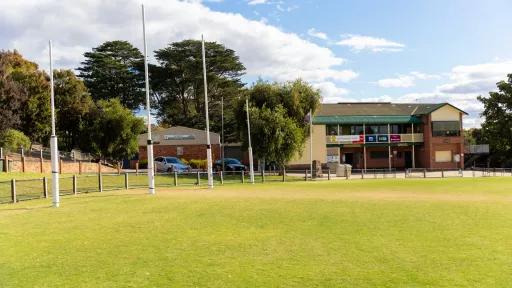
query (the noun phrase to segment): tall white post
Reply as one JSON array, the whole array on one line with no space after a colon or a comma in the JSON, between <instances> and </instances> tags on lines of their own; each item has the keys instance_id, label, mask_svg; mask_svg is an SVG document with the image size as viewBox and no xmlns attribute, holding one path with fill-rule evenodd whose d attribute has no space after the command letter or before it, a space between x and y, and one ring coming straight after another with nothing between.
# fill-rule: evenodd
<instances>
[{"instance_id":1,"label":"tall white post","mask_svg":"<svg viewBox=\"0 0 512 288\"><path fill-rule=\"evenodd\" d=\"M248 134L248 147L249 159L250 183L254 183L254 176L253 157L251 140L250 117L249 116L249 108L248 97L246 100L246 110Z\"/></svg>"},{"instance_id":2,"label":"tall white post","mask_svg":"<svg viewBox=\"0 0 512 288\"><path fill-rule=\"evenodd\" d=\"M313 179L313 140L312 133L313 127L312 123L313 119L312 111L310 108L309 115L310 133L310 167L311 179Z\"/></svg>"},{"instance_id":3,"label":"tall white post","mask_svg":"<svg viewBox=\"0 0 512 288\"><path fill-rule=\"evenodd\" d=\"M203 35L201 35L202 41L202 49L203 71L204 84L205 104L206 125L207 143L207 163L208 183L208 187L213 189L212 161L211 144L210 140L209 119L208 107L207 84L206 64L205 55L205 47Z\"/></svg>"},{"instance_id":4,"label":"tall white post","mask_svg":"<svg viewBox=\"0 0 512 288\"><path fill-rule=\"evenodd\" d=\"M149 80L148 72L147 51L146 35L145 26L145 14L144 5L142 5L142 15L143 33L144 55L145 82L146 101L147 117L147 127L148 131L147 136L147 154L148 162L147 166L148 180L148 194L155 194L154 166L153 148L153 144L151 130L151 112L150 103Z\"/></svg>"},{"instance_id":5,"label":"tall white post","mask_svg":"<svg viewBox=\"0 0 512 288\"><path fill-rule=\"evenodd\" d=\"M391 142L390 137L391 133L390 128L390 124L388 124L388 163L389 169L391 172L392 166L392 161L391 146Z\"/></svg>"},{"instance_id":6,"label":"tall white post","mask_svg":"<svg viewBox=\"0 0 512 288\"><path fill-rule=\"evenodd\" d=\"M224 138L224 105L223 94L221 97L221 155L222 171L226 170L225 169L225 164L224 157L225 159Z\"/></svg>"},{"instance_id":7,"label":"tall white post","mask_svg":"<svg viewBox=\"0 0 512 288\"><path fill-rule=\"evenodd\" d=\"M366 172L367 167L366 150L366 133L365 124L363 124L363 154L364 168L364 172Z\"/></svg>"},{"instance_id":8,"label":"tall white post","mask_svg":"<svg viewBox=\"0 0 512 288\"><path fill-rule=\"evenodd\" d=\"M54 89L53 69L52 56L52 42L50 39L49 44L50 72L50 81L51 118L51 126L52 130L50 142L51 156L52 183L52 193L53 207L59 207L60 203L59 184L59 162L58 143L56 134L55 123L55 112Z\"/></svg>"},{"instance_id":9,"label":"tall white post","mask_svg":"<svg viewBox=\"0 0 512 288\"><path fill-rule=\"evenodd\" d=\"M411 123L412 135L412 164L412 168L415 168L415 147L414 130L414 123Z\"/></svg>"}]
</instances>

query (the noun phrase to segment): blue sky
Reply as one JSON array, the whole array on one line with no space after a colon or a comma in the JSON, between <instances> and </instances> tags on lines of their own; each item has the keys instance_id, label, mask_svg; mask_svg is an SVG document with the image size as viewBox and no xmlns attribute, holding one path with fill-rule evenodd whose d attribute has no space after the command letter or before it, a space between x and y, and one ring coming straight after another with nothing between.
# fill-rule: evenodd
<instances>
[{"instance_id":1,"label":"blue sky","mask_svg":"<svg viewBox=\"0 0 512 288\"><path fill-rule=\"evenodd\" d=\"M506 79L506 73L512 73L512 22L510 1L499 0L489 1L418 1L342 1L202 0L147 0L146 5L149 50L159 49L169 42L192 38L199 39L203 33L207 40L220 42L236 51L247 68L245 79L249 84L259 77L267 80L286 81L301 77L321 90L325 102L353 101L450 102L471 114L465 121L466 127L478 126L481 121L479 114L482 108L475 97L494 88L497 81ZM24 55L40 64L43 69L48 66L46 41L53 38L56 68L76 68L83 59L82 54L106 40L123 39L142 49L140 14L140 2L136 0L41 1L29 0L8 0L0 2L0 49L17 49Z\"/></svg>"}]
</instances>

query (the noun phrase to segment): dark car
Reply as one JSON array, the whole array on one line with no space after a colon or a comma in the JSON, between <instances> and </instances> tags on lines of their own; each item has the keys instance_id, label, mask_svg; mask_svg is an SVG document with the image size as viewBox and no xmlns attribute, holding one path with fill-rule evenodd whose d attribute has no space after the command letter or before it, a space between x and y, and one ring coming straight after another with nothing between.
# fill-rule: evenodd
<instances>
[{"instance_id":1,"label":"dark car","mask_svg":"<svg viewBox=\"0 0 512 288\"><path fill-rule=\"evenodd\" d=\"M225 171L244 171L246 170L246 166L241 163L238 159L232 158L225 158L223 159L224 163L224 167ZM223 167L222 162L222 160L216 160L214 164L214 169L217 171L222 171Z\"/></svg>"}]
</instances>

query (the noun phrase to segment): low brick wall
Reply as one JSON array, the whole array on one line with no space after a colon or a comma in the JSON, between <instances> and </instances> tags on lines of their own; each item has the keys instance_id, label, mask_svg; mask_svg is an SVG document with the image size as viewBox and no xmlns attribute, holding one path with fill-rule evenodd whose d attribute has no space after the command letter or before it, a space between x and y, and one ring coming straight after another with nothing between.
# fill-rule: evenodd
<instances>
[{"instance_id":1,"label":"low brick wall","mask_svg":"<svg viewBox=\"0 0 512 288\"><path fill-rule=\"evenodd\" d=\"M51 161L43 159L35 158L30 158L26 157L26 158L20 160L2 159L0 160L4 162L4 171L6 171L6 162L8 162L8 172L23 172L46 173L51 173ZM73 162L61 161L59 167L60 165L60 173L71 173L75 174L88 173L97 173L101 169L102 172L109 173L116 173L119 171L117 169L112 167L97 163L76 161L77 162Z\"/></svg>"}]
</instances>

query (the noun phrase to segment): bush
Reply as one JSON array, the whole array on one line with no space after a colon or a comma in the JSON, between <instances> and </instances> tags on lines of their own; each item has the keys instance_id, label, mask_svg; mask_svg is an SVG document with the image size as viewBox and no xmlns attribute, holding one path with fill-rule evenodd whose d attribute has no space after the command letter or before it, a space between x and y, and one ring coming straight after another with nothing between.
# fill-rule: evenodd
<instances>
[{"instance_id":1,"label":"bush","mask_svg":"<svg viewBox=\"0 0 512 288\"><path fill-rule=\"evenodd\" d=\"M147 168L148 160L146 159L142 159L144 160L140 160L139 163L139 168L141 169L145 169Z\"/></svg>"},{"instance_id":2,"label":"bush","mask_svg":"<svg viewBox=\"0 0 512 288\"><path fill-rule=\"evenodd\" d=\"M30 148L31 143L29 138L24 134L20 131L13 129L8 129L1 135L0 140L0 146L9 151L17 151L22 146L25 150L29 150Z\"/></svg>"},{"instance_id":3,"label":"bush","mask_svg":"<svg viewBox=\"0 0 512 288\"><path fill-rule=\"evenodd\" d=\"M191 168L196 169L206 169L207 167L207 160L199 159L192 159L188 161L188 162L191 167Z\"/></svg>"}]
</instances>

